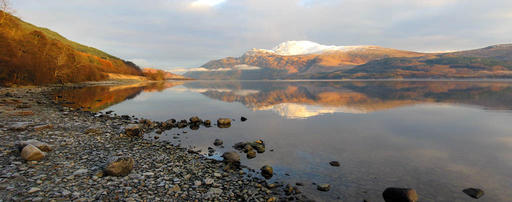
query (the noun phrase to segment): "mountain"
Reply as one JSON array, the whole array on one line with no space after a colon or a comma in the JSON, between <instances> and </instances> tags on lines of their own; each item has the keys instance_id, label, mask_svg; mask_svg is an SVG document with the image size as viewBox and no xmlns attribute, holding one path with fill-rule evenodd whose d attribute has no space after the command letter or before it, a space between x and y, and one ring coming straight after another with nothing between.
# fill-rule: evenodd
<instances>
[{"instance_id":1,"label":"mountain","mask_svg":"<svg viewBox=\"0 0 512 202\"><path fill-rule=\"evenodd\" d=\"M261 49L251 49L238 58L230 57L218 60L213 60L201 66L207 70L186 73L185 76L201 79L373 79L396 78L505 78L512 77L512 45L497 45L475 50L445 53L421 53L374 46L329 46L307 41L288 41L280 44L271 50Z\"/></svg>"},{"instance_id":2,"label":"mountain","mask_svg":"<svg viewBox=\"0 0 512 202\"><path fill-rule=\"evenodd\" d=\"M0 15L5 16L0 23L0 85L20 84L25 85L33 85L59 83L67 83L89 81L97 81L109 78L109 74L124 75L142 76L142 72L140 68L131 62L120 59L94 48L86 46L80 44L69 40L55 32L45 28L38 27L23 21L16 17L0 11Z\"/></svg>"}]
</instances>

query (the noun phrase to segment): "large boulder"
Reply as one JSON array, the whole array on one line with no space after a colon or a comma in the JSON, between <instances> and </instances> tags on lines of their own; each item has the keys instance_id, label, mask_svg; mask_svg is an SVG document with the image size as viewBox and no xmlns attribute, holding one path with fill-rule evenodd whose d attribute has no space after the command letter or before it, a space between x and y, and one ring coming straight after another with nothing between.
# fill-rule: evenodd
<instances>
[{"instance_id":1,"label":"large boulder","mask_svg":"<svg viewBox=\"0 0 512 202\"><path fill-rule=\"evenodd\" d=\"M399 188L389 187L391 188L386 188L384 192L383 193L383 197L386 202L414 202L418 201L418 196L415 190L414 189L406 188Z\"/></svg>"},{"instance_id":2,"label":"large boulder","mask_svg":"<svg viewBox=\"0 0 512 202\"><path fill-rule=\"evenodd\" d=\"M125 127L125 134L128 136L134 137L138 137L143 135L143 131L141 126L138 124L130 124Z\"/></svg>"},{"instance_id":3,"label":"large boulder","mask_svg":"<svg viewBox=\"0 0 512 202\"><path fill-rule=\"evenodd\" d=\"M133 169L135 161L130 157L125 157L127 156L123 157L114 157L108 160L107 165L106 165L104 169L104 173L107 175L114 176L127 176Z\"/></svg>"},{"instance_id":4,"label":"large boulder","mask_svg":"<svg viewBox=\"0 0 512 202\"><path fill-rule=\"evenodd\" d=\"M38 161L44 158L45 157L45 153L43 152L35 146L30 144L28 144L23 148L21 152L21 156L24 160L29 161Z\"/></svg>"},{"instance_id":5,"label":"large boulder","mask_svg":"<svg viewBox=\"0 0 512 202\"><path fill-rule=\"evenodd\" d=\"M25 141L20 141L16 143L16 147L17 147L19 151L22 151L24 147L30 144L36 147L42 151L44 152L48 152L52 150L52 147L48 144L34 139L30 139Z\"/></svg>"}]
</instances>

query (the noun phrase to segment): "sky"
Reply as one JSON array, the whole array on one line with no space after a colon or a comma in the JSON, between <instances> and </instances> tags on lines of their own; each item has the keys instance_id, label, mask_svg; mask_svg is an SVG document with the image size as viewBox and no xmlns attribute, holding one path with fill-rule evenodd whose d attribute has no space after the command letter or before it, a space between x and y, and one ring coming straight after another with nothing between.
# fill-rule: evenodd
<instances>
[{"instance_id":1,"label":"sky","mask_svg":"<svg viewBox=\"0 0 512 202\"><path fill-rule=\"evenodd\" d=\"M141 66L168 69L188 67L198 67L210 60L231 56L239 56L251 48L259 48L270 49L282 42L293 40L307 40L327 45L375 45L406 50L432 52L439 51L474 49L496 44L512 43L512 0L506 0L146 0L10 0L16 15L27 22L54 30L71 40L94 47L121 58L132 61Z\"/></svg>"}]
</instances>

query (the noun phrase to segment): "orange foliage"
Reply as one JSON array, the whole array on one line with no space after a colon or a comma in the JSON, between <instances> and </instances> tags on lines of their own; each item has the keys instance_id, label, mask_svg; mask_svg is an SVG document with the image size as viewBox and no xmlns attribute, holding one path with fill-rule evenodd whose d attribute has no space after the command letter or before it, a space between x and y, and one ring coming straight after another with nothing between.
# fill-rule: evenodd
<instances>
[{"instance_id":1,"label":"orange foliage","mask_svg":"<svg viewBox=\"0 0 512 202\"><path fill-rule=\"evenodd\" d=\"M44 33L38 30L25 29L22 21L8 14L0 26L0 85L18 84L25 85L34 85L58 83L66 83L103 80L107 78L105 72L111 72L138 75L141 75L140 69L136 68L121 60L112 58L102 58L75 50L70 46L58 40L47 37Z\"/></svg>"}]
</instances>

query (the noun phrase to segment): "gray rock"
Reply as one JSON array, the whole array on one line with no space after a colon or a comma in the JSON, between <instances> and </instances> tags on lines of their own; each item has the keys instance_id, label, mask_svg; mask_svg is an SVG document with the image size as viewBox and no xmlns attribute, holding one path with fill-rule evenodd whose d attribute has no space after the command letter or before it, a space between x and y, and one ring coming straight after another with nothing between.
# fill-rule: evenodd
<instances>
[{"instance_id":1,"label":"gray rock","mask_svg":"<svg viewBox=\"0 0 512 202\"><path fill-rule=\"evenodd\" d=\"M480 189L476 188L466 188L468 189L464 189L463 192L469 196L473 198L477 199L481 198L484 194L484 191Z\"/></svg>"},{"instance_id":2,"label":"gray rock","mask_svg":"<svg viewBox=\"0 0 512 202\"><path fill-rule=\"evenodd\" d=\"M134 164L134 160L130 157L113 157L108 161L107 165L104 170L105 175L116 176L126 176L133 170Z\"/></svg>"},{"instance_id":3,"label":"gray rock","mask_svg":"<svg viewBox=\"0 0 512 202\"><path fill-rule=\"evenodd\" d=\"M76 171L72 174L75 175L83 175L88 173L89 171L86 169L80 169Z\"/></svg>"},{"instance_id":4,"label":"gray rock","mask_svg":"<svg viewBox=\"0 0 512 202\"><path fill-rule=\"evenodd\" d=\"M389 187L391 188L386 188L384 192L383 193L383 197L386 202L414 202L418 201L418 196L415 190L414 189L406 188L399 188Z\"/></svg>"}]
</instances>

